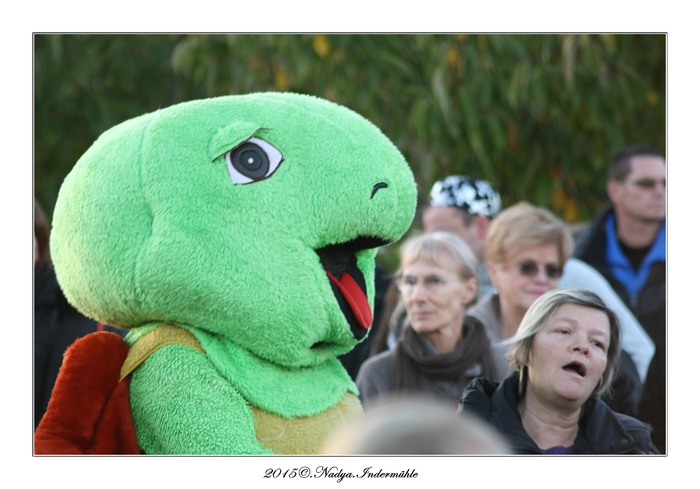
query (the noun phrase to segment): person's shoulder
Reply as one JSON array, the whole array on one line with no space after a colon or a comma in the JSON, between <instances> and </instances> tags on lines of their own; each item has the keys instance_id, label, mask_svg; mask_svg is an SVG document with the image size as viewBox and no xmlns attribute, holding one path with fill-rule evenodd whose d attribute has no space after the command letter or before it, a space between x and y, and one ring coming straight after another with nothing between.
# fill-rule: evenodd
<instances>
[{"instance_id":1,"label":"person's shoulder","mask_svg":"<svg viewBox=\"0 0 700 489\"><path fill-rule=\"evenodd\" d=\"M606 294L612 291L607 281L601 273L594 267L588 263L578 258L571 256L565 263L562 276L559 281L559 288L573 287L584 288L595 292L599 295Z\"/></svg>"},{"instance_id":2,"label":"person's shoulder","mask_svg":"<svg viewBox=\"0 0 700 489\"><path fill-rule=\"evenodd\" d=\"M483 377L477 377L471 381L469 385L465 389L465 394L467 391L472 392L476 392L480 394L486 396L491 397L497 388L499 387L500 383Z\"/></svg>"},{"instance_id":3,"label":"person's shoulder","mask_svg":"<svg viewBox=\"0 0 700 489\"><path fill-rule=\"evenodd\" d=\"M355 382L359 392L360 401L364 404L374 402L374 399L389 392L390 388L389 380L390 374L391 350L388 350L373 356L364 361L359 370Z\"/></svg>"},{"instance_id":4,"label":"person's shoulder","mask_svg":"<svg viewBox=\"0 0 700 489\"><path fill-rule=\"evenodd\" d=\"M494 308L493 304L495 293L491 293L482 297L474 304L469 307L466 311L466 315L477 319L486 326L487 326L494 321Z\"/></svg>"},{"instance_id":5,"label":"person's shoulder","mask_svg":"<svg viewBox=\"0 0 700 489\"><path fill-rule=\"evenodd\" d=\"M649 454L659 454L658 450L654 445L651 439L651 433L652 429L650 425L635 418L621 413L613 412L614 415L628 434L633 438L638 448L643 452Z\"/></svg>"},{"instance_id":6,"label":"person's shoulder","mask_svg":"<svg viewBox=\"0 0 700 489\"><path fill-rule=\"evenodd\" d=\"M588 226L578 232L575 239L575 247L573 255L585 262L590 263L592 253L602 245L602 240L605 234L605 221L608 217L614 211L609 201L599 212Z\"/></svg>"},{"instance_id":7,"label":"person's shoulder","mask_svg":"<svg viewBox=\"0 0 700 489\"><path fill-rule=\"evenodd\" d=\"M613 411L613 414L623 427L629 432L637 431L650 433L651 430L650 425L635 418L631 416Z\"/></svg>"},{"instance_id":8,"label":"person's shoulder","mask_svg":"<svg viewBox=\"0 0 700 489\"><path fill-rule=\"evenodd\" d=\"M387 350L375 355L371 356L364 361L360 367L357 378L359 379L361 375L371 375L379 370L388 369L390 363L391 355L393 350Z\"/></svg>"},{"instance_id":9,"label":"person's shoulder","mask_svg":"<svg viewBox=\"0 0 700 489\"><path fill-rule=\"evenodd\" d=\"M502 341L500 330L500 322L498 308L498 296L495 294L491 294L482 298L473 306L466 311L466 316L476 318L483 325L488 337L492 344L496 344Z\"/></svg>"},{"instance_id":10,"label":"person's shoulder","mask_svg":"<svg viewBox=\"0 0 700 489\"><path fill-rule=\"evenodd\" d=\"M464 390L460 402L459 411L463 412L467 411L479 415L484 418L488 419L491 409L493 395L500 383L479 376L471 381Z\"/></svg>"},{"instance_id":11,"label":"person's shoulder","mask_svg":"<svg viewBox=\"0 0 700 489\"><path fill-rule=\"evenodd\" d=\"M600 276L599 272L596 271L592 266L580 259L572 256L565 262L564 267L564 275L568 272L578 275L582 275L584 274L591 275Z\"/></svg>"}]
</instances>

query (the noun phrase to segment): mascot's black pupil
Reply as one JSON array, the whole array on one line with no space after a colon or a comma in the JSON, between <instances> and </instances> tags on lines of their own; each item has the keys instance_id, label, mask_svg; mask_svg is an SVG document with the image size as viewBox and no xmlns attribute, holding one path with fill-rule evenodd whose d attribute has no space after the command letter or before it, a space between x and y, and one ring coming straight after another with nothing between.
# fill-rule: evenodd
<instances>
[{"instance_id":1,"label":"mascot's black pupil","mask_svg":"<svg viewBox=\"0 0 700 489\"><path fill-rule=\"evenodd\" d=\"M234 151L231 157L232 164L235 169L243 175L253 179L260 178L266 175L269 169L269 160L264 150L255 144L249 142L242 145Z\"/></svg>"}]
</instances>

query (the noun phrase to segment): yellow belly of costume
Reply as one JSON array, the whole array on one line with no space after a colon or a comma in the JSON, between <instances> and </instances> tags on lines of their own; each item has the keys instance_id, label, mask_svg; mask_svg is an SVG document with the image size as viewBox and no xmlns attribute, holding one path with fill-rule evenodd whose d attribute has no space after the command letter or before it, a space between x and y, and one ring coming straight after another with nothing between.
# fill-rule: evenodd
<instances>
[{"instance_id":1,"label":"yellow belly of costume","mask_svg":"<svg viewBox=\"0 0 700 489\"><path fill-rule=\"evenodd\" d=\"M362 413L362 408L359 400L355 395L348 392L343 397L339 403L327 410L314 416L304 417L285 418L263 411L256 407L251 407L256 425L256 437L263 446L277 454L318 454L329 436L346 424L349 420Z\"/></svg>"}]
</instances>

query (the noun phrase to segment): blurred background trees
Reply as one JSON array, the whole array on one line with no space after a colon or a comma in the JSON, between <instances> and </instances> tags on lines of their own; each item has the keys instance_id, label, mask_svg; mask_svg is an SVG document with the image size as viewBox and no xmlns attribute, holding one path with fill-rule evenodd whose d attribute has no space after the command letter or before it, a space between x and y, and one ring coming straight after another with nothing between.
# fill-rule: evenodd
<instances>
[{"instance_id":1,"label":"blurred background trees","mask_svg":"<svg viewBox=\"0 0 700 489\"><path fill-rule=\"evenodd\" d=\"M419 188L419 205L424 203L433 180L449 174L465 174L490 180L501 193L506 206L522 200L550 208L569 223L589 220L606 200L604 188L608 164L615 151L628 144L649 143L664 151L666 131L666 35L310 35L35 35L35 195L51 216L60 184L80 156L103 131L124 120L175 103L196 98L261 91L291 91L319 96L352 108L376 124L402 150L414 172Z\"/></svg>"}]
</instances>

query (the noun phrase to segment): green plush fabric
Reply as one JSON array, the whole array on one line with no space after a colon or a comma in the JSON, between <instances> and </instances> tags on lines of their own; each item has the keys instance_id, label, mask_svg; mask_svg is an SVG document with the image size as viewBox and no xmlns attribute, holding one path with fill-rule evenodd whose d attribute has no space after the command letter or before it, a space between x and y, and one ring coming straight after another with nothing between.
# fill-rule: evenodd
<instances>
[{"instance_id":1,"label":"green plush fabric","mask_svg":"<svg viewBox=\"0 0 700 489\"><path fill-rule=\"evenodd\" d=\"M355 112L322 99L298 94L261 93L193 101L173 106L124 122L104 133L76 164L61 188L54 213L50 247L58 279L67 299L83 313L106 324L133 329L132 339L155 325L172 324L188 328L201 342L208 355L172 346L163 347L135 371L132 381L132 401L139 439L148 439L149 453L258 453L254 443L242 436L236 446L219 442L232 435L227 425L248 432L252 418L244 406L253 405L283 416L304 416L322 411L356 388L335 358L358 344L336 299L315 249L368 235L392 243L406 232L415 212L417 188L403 156L381 131ZM262 139L281 152L283 160L266 178L251 183L235 184L226 154L252 138ZM356 252L357 266L365 279L369 304L373 304L375 248ZM166 415L198 440L168 448L159 441L173 435L156 421ZM197 408L199 396L211 403L211 409ZM233 403L223 418L217 419L227 403ZM173 393L163 386L178 385ZM374 189L380 181L386 188Z\"/></svg>"},{"instance_id":2,"label":"green plush fabric","mask_svg":"<svg viewBox=\"0 0 700 489\"><path fill-rule=\"evenodd\" d=\"M133 416L139 444L145 454L271 454L257 441L253 415L246 401L234 387L218 374L206 356L187 346L169 345L159 349L133 373L130 386ZM174 368L178 374L173 375Z\"/></svg>"}]
</instances>

